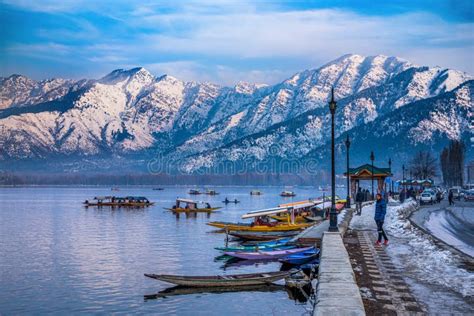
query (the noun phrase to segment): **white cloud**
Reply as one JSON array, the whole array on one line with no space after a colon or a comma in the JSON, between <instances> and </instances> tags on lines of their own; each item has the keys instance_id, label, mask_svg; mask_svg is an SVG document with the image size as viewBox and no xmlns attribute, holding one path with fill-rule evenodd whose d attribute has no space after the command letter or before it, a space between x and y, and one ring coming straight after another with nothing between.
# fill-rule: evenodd
<instances>
[{"instance_id":1,"label":"white cloud","mask_svg":"<svg viewBox=\"0 0 474 316\"><path fill-rule=\"evenodd\" d=\"M83 44L60 44L66 46L58 50L42 51L35 47L36 56L44 53L46 60L57 53L60 57L65 48L76 52L71 55L95 63L102 63L108 67L124 67L129 64L145 66L155 73L167 73L184 80L205 80L227 85L242 81L275 83L304 68L315 68L344 54L353 53L364 55L375 55L379 54L399 56L421 65L435 65L454 68L474 74L474 65L472 61L474 37L474 24L447 22L435 15L422 12L387 16L368 16L342 10L308 10L284 12L270 9L262 11L251 1L237 2L230 0L217 3L213 0L180 2L170 11L162 9L175 5L145 1L131 3L129 12L115 12L124 23L129 33L125 34L106 32L86 23L76 38L80 38ZM41 5L34 1L20 0L14 4L33 10L72 11L78 6L85 6L83 2L46 0ZM87 4L87 8L91 10L112 4L106 1L100 4ZM29 54L27 44L26 49L15 51L20 54Z\"/></svg>"}]
</instances>

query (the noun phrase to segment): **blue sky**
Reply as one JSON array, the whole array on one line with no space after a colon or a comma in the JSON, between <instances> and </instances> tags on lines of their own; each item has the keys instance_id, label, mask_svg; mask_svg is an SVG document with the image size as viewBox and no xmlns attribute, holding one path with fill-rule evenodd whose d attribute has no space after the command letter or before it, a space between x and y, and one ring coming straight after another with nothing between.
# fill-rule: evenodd
<instances>
[{"instance_id":1,"label":"blue sky","mask_svg":"<svg viewBox=\"0 0 474 316\"><path fill-rule=\"evenodd\" d=\"M157 76L166 73L184 80L209 81L225 85L232 85L239 81L273 83L283 80L298 71L317 67L344 54L376 55L381 54L398 56L419 65L448 67L474 74L474 1L408 1L404 0L378 1L349 1L330 0L326 1L264 1L228 0L138 1L44 0L40 1L20 0L0 0L0 77L18 73L37 79L53 77L84 78L99 78L114 69L142 66Z\"/></svg>"}]
</instances>

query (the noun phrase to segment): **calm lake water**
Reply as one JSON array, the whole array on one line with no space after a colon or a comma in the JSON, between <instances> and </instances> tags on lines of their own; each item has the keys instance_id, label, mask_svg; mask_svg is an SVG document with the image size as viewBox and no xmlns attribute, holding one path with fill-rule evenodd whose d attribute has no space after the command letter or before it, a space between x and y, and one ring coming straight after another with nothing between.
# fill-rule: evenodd
<instances>
[{"instance_id":1,"label":"calm lake water","mask_svg":"<svg viewBox=\"0 0 474 316\"><path fill-rule=\"evenodd\" d=\"M165 191L154 191L149 187L123 187L117 192L111 192L110 188L72 187L0 188L0 313L136 313L195 315L220 315L224 312L228 314L251 315L271 314L275 315L302 314L312 307L295 302L284 289L278 288L273 292L194 293L144 301L144 295L156 293L173 285L143 277L143 273L156 273L198 275L249 273L280 270L280 263L224 267L223 262L214 259L220 253L213 248L224 245L225 235L212 233L213 228L205 224L210 220L225 221L241 221L240 216L248 211L275 206L279 203L293 201L278 195L284 188L280 187L258 188L265 193L261 196L249 196L250 187L212 187L221 193L217 196L200 196L196 198L224 208L208 217L204 214L188 217L183 215L179 218L162 208L172 206L176 197L191 197L185 193L192 187L165 187ZM81 203L85 200L100 195L142 195L157 203L153 207L137 210L83 207ZM316 188L304 187L295 187L296 201L321 195ZM241 203L224 206L221 202L226 196L230 199L237 198Z\"/></svg>"}]
</instances>

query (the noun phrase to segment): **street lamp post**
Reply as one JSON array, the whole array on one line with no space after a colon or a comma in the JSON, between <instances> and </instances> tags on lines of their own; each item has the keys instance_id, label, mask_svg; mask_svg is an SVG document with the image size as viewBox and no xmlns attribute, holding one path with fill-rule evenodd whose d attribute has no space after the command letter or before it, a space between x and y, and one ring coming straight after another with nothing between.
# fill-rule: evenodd
<instances>
[{"instance_id":1,"label":"street lamp post","mask_svg":"<svg viewBox=\"0 0 474 316\"><path fill-rule=\"evenodd\" d=\"M374 198L374 162L375 156L374 158L374 153L372 150L371 152L370 158L371 162L371 181L372 191L371 196L372 194L372 201Z\"/></svg>"},{"instance_id":2,"label":"street lamp post","mask_svg":"<svg viewBox=\"0 0 474 316\"><path fill-rule=\"evenodd\" d=\"M345 143L346 147L346 151L347 169L347 174L346 172L347 178L347 191L346 204L346 208L350 208L351 206L350 189L350 185L349 166L349 154L350 144L349 134L347 134L347 137Z\"/></svg>"},{"instance_id":3,"label":"street lamp post","mask_svg":"<svg viewBox=\"0 0 474 316\"><path fill-rule=\"evenodd\" d=\"M329 231L332 232L338 232L337 221L337 216L335 202L335 119L336 103L334 99L334 92L332 87L331 92L331 99L329 103L329 107L331 115L331 183L332 187L330 216Z\"/></svg>"},{"instance_id":4,"label":"street lamp post","mask_svg":"<svg viewBox=\"0 0 474 316\"><path fill-rule=\"evenodd\" d=\"M402 182L403 180L403 187L405 191L405 195L406 193L406 189L405 174L405 167L403 163L402 167L403 173Z\"/></svg>"},{"instance_id":5,"label":"street lamp post","mask_svg":"<svg viewBox=\"0 0 474 316\"><path fill-rule=\"evenodd\" d=\"M390 180L389 191L392 192L393 192L393 182L391 177L390 176ZM391 167L392 163L391 158L390 157L388 162L389 166L389 171L391 175L392 171Z\"/></svg>"}]
</instances>

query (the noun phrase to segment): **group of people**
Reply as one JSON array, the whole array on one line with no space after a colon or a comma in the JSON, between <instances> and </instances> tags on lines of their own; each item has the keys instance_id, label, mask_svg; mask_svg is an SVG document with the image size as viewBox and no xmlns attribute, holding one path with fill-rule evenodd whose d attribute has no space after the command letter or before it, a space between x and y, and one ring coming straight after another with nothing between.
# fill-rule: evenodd
<instances>
[{"instance_id":1,"label":"group of people","mask_svg":"<svg viewBox=\"0 0 474 316\"><path fill-rule=\"evenodd\" d=\"M364 189L359 187L355 197L356 207L356 215L359 215L360 217L362 210L362 203L368 201L372 200L370 191L368 189Z\"/></svg>"}]
</instances>

